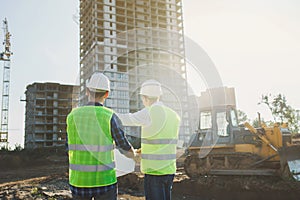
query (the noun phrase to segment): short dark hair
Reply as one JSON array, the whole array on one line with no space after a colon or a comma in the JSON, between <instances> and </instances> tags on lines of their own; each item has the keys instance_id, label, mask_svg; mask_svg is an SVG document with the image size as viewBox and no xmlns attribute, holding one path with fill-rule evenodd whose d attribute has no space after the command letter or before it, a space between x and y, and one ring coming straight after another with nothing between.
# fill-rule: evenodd
<instances>
[{"instance_id":1,"label":"short dark hair","mask_svg":"<svg viewBox=\"0 0 300 200\"><path fill-rule=\"evenodd\" d=\"M159 98L160 97L151 97L144 95L142 95L143 97L148 99L148 100L152 102L156 102Z\"/></svg>"},{"instance_id":2,"label":"short dark hair","mask_svg":"<svg viewBox=\"0 0 300 200\"><path fill-rule=\"evenodd\" d=\"M87 88L89 91L90 95L96 97L94 98L99 98L103 97L106 93L106 92L108 92L103 90L94 92L90 90Z\"/></svg>"}]
</instances>

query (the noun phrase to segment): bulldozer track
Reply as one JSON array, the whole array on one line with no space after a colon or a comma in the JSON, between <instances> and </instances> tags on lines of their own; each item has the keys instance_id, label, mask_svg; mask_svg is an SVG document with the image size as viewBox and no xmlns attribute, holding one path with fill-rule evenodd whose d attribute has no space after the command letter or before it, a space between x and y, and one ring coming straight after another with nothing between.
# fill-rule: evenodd
<instances>
[{"instance_id":1,"label":"bulldozer track","mask_svg":"<svg viewBox=\"0 0 300 200\"><path fill-rule=\"evenodd\" d=\"M223 153L211 153L207 156L203 158L199 158L197 154L187 156L184 162L184 168L187 175L192 178L196 178L205 175L213 174L216 175L276 175L280 167L280 163L278 162L264 163L265 160L259 157L249 153L238 153L227 152Z\"/></svg>"}]
</instances>

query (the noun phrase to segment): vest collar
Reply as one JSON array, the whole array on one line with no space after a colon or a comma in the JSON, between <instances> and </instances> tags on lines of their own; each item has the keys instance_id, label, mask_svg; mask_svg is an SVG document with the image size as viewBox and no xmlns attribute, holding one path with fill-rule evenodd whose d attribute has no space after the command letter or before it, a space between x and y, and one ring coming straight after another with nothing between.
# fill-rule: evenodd
<instances>
[{"instance_id":1,"label":"vest collar","mask_svg":"<svg viewBox=\"0 0 300 200\"><path fill-rule=\"evenodd\" d=\"M102 106L104 105L98 102L88 102L87 105L90 106Z\"/></svg>"}]
</instances>

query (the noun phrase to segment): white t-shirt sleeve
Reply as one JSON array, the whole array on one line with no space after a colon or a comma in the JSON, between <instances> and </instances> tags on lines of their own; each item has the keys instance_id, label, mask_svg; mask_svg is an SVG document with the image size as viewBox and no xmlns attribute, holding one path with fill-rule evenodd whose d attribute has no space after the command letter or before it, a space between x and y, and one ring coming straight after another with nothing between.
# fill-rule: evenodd
<instances>
[{"instance_id":1,"label":"white t-shirt sleeve","mask_svg":"<svg viewBox=\"0 0 300 200\"><path fill-rule=\"evenodd\" d=\"M151 122L151 121L148 109L145 108L141 110L134 113L130 113L124 114L120 113L116 113L118 117L119 117L122 122L123 125L126 126L148 126Z\"/></svg>"}]
</instances>

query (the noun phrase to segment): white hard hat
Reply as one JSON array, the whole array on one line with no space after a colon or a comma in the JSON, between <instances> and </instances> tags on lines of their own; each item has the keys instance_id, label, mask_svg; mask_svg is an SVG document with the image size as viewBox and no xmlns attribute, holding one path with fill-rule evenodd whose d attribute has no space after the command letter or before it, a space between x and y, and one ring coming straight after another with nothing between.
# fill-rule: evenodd
<instances>
[{"instance_id":1,"label":"white hard hat","mask_svg":"<svg viewBox=\"0 0 300 200\"><path fill-rule=\"evenodd\" d=\"M110 91L110 82L108 78L103 73L97 72L93 74L89 80L86 86L89 90L93 92L104 91Z\"/></svg>"},{"instance_id":2,"label":"white hard hat","mask_svg":"<svg viewBox=\"0 0 300 200\"><path fill-rule=\"evenodd\" d=\"M161 85L158 81L151 79L152 80L148 80L143 83L140 90L140 94L143 95L151 97L158 97L162 95L162 92Z\"/></svg>"}]
</instances>

